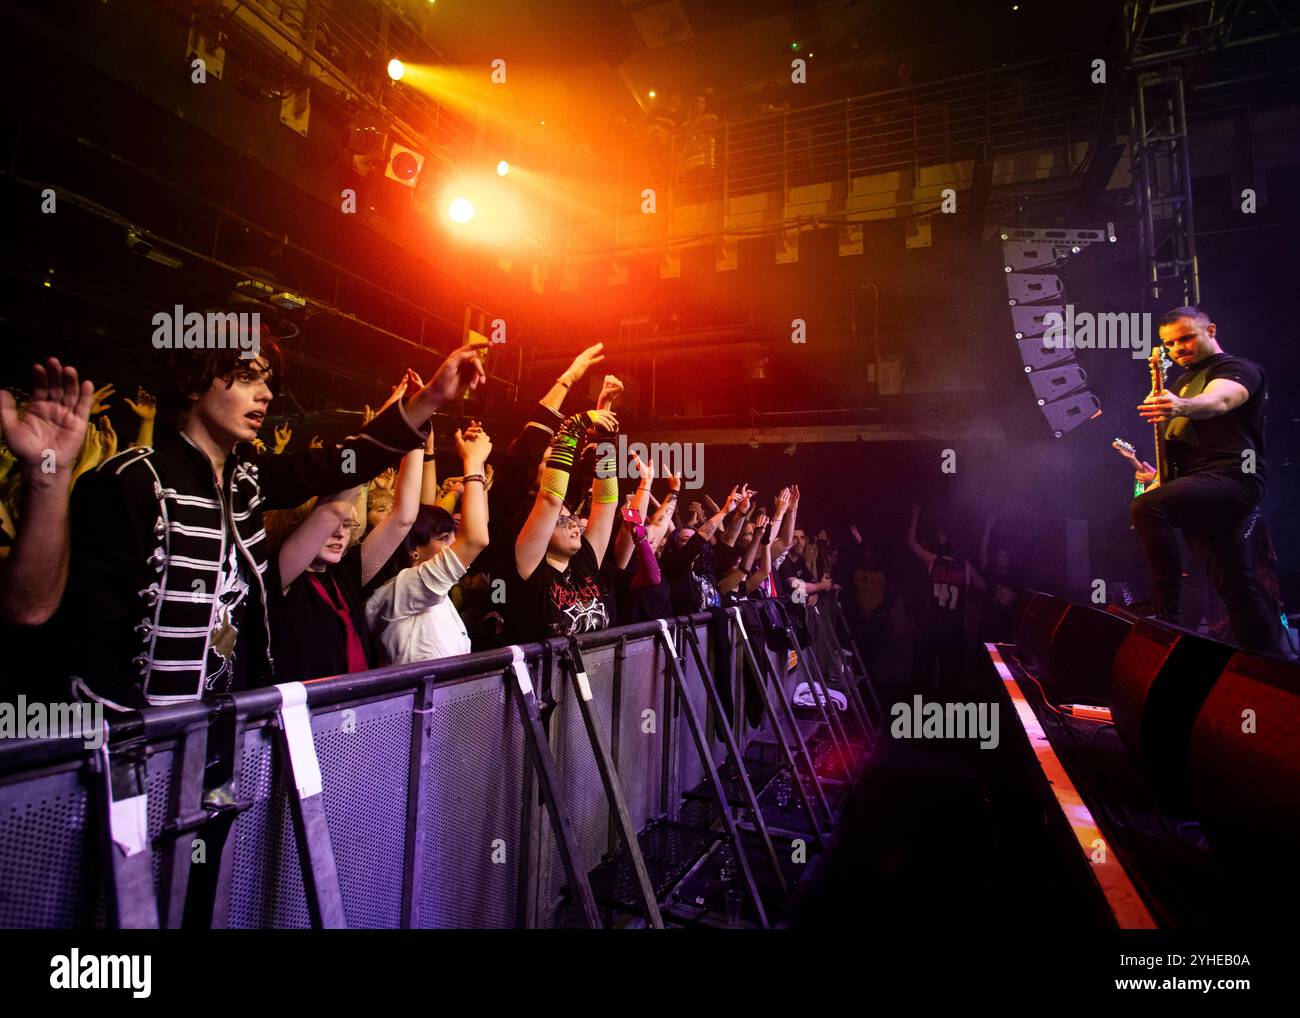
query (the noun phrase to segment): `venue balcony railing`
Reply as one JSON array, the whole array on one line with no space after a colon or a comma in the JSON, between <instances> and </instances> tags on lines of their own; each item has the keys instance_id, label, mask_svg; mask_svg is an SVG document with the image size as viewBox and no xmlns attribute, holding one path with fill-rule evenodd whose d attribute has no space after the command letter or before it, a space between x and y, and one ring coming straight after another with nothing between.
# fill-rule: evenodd
<instances>
[{"instance_id":1,"label":"venue balcony railing","mask_svg":"<svg viewBox=\"0 0 1300 1018\"><path fill-rule=\"evenodd\" d=\"M615 188L605 193L606 211L594 221L574 226L570 247L575 255L594 245L681 242L701 233L759 231L789 225L804 217L881 218L926 202L917 192L936 195L941 187L969 188L974 164L992 163L992 186L1066 176L1080 171L1104 112L1106 85L1092 83L1091 57L1081 54L1040 60L753 118L655 133L620 149ZM653 216L642 213L645 188L655 189L657 209ZM707 206L707 210L683 214L687 206Z\"/></svg>"}]
</instances>

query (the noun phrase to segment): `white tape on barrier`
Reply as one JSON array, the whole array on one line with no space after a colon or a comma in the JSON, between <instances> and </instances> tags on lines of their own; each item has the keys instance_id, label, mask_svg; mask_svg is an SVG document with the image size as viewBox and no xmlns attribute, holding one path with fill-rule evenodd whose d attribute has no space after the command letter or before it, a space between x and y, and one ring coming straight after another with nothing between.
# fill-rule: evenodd
<instances>
[{"instance_id":1,"label":"white tape on barrier","mask_svg":"<svg viewBox=\"0 0 1300 1018\"><path fill-rule=\"evenodd\" d=\"M512 654L512 668L520 691L525 694L532 694L533 690L530 676L528 672L524 653L519 645L511 645L510 649Z\"/></svg>"},{"instance_id":2,"label":"white tape on barrier","mask_svg":"<svg viewBox=\"0 0 1300 1018\"><path fill-rule=\"evenodd\" d=\"M576 675L580 695L584 701L592 701L593 695L585 671L579 670Z\"/></svg>"},{"instance_id":3,"label":"white tape on barrier","mask_svg":"<svg viewBox=\"0 0 1300 1018\"><path fill-rule=\"evenodd\" d=\"M113 843L129 858L147 850L148 843L147 795L143 794L125 799L110 802L110 826Z\"/></svg>"},{"instance_id":4,"label":"white tape on barrier","mask_svg":"<svg viewBox=\"0 0 1300 1018\"><path fill-rule=\"evenodd\" d=\"M730 610L734 613L736 623L740 631L741 637L748 643L748 637L743 622L741 614L741 608L733 606Z\"/></svg>"},{"instance_id":5,"label":"white tape on barrier","mask_svg":"<svg viewBox=\"0 0 1300 1018\"><path fill-rule=\"evenodd\" d=\"M311 729L311 717L307 707L306 689L302 683L295 682L276 685L282 704L278 716L286 740L294 782L301 800L322 793L323 781Z\"/></svg>"}]
</instances>

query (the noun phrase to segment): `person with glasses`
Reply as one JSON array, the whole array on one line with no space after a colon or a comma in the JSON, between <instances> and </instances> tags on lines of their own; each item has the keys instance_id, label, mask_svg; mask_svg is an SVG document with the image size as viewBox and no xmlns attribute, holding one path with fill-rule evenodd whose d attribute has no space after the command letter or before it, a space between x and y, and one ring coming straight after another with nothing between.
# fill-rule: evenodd
<instances>
[{"instance_id":1,"label":"person with glasses","mask_svg":"<svg viewBox=\"0 0 1300 1018\"><path fill-rule=\"evenodd\" d=\"M537 496L514 544L515 566L506 590L506 615L509 630L517 643L603 630L613 623L600 571L618 511L618 483L612 456L595 466L591 489L591 508L584 531L577 516L564 509L572 473L586 473L584 461L595 458L595 444L589 431L608 436L617 433L617 419L613 411L598 409L572 415L562 423L545 451Z\"/></svg>"}]
</instances>

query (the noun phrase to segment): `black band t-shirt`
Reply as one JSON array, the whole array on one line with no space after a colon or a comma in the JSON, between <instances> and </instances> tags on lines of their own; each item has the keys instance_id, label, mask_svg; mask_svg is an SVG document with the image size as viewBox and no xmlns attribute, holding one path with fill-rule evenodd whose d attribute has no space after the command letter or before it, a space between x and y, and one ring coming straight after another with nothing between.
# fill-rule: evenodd
<instances>
[{"instance_id":1,"label":"black band t-shirt","mask_svg":"<svg viewBox=\"0 0 1300 1018\"><path fill-rule=\"evenodd\" d=\"M513 582L507 592L508 622L517 642L529 642L602 630L611 624L607 594L601 582L600 569L593 549L584 536L579 550L573 555L564 571L557 570L544 557L526 581L512 569Z\"/></svg>"},{"instance_id":2,"label":"black band t-shirt","mask_svg":"<svg viewBox=\"0 0 1300 1018\"><path fill-rule=\"evenodd\" d=\"M1167 457L1176 477L1205 472L1225 473L1240 477L1252 473L1262 483L1265 475L1264 414L1267 396L1265 376L1260 366L1250 361L1224 353L1217 353L1192 366L1169 385L1169 391L1183 398L1199 396L1214 379L1228 379L1241 385L1251 394L1242 405L1224 414L1201 420L1178 417L1167 423L1165 432ZM1253 450L1253 458L1242 455L1247 450Z\"/></svg>"}]
</instances>

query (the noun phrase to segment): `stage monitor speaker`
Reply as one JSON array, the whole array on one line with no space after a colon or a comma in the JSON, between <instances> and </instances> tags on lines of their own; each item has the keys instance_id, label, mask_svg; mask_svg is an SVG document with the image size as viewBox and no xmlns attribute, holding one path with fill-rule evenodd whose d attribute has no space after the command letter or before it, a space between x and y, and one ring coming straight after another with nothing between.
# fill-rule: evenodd
<instances>
[{"instance_id":1,"label":"stage monitor speaker","mask_svg":"<svg viewBox=\"0 0 1300 1018\"><path fill-rule=\"evenodd\" d=\"M1049 698L1056 703L1086 702L1108 704L1107 678L1114 658L1132 629L1132 623L1121 616L1081 604L1069 604L1052 632L1046 660L1041 666L1039 678Z\"/></svg>"},{"instance_id":2,"label":"stage monitor speaker","mask_svg":"<svg viewBox=\"0 0 1300 1018\"><path fill-rule=\"evenodd\" d=\"M1030 595L1017 621L1014 636L1021 663L1037 671L1041 670L1045 663L1053 632L1069 606L1069 602L1045 593L1034 591Z\"/></svg>"},{"instance_id":3,"label":"stage monitor speaker","mask_svg":"<svg viewBox=\"0 0 1300 1018\"><path fill-rule=\"evenodd\" d=\"M1292 868L1300 851L1300 666L1239 651L1232 657L1195 716L1189 747L1189 783L1195 816L1202 821L1212 845L1243 861L1285 862ZM1300 881L1292 876L1293 886L1300 887Z\"/></svg>"},{"instance_id":4,"label":"stage monitor speaker","mask_svg":"<svg viewBox=\"0 0 1300 1018\"><path fill-rule=\"evenodd\" d=\"M1106 685L1115 726L1137 764L1145 773L1152 788L1164 804L1177 809L1189 809L1187 785L1188 748L1194 720L1236 648L1151 620L1145 619L1134 624L1112 661Z\"/></svg>"}]
</instances>

